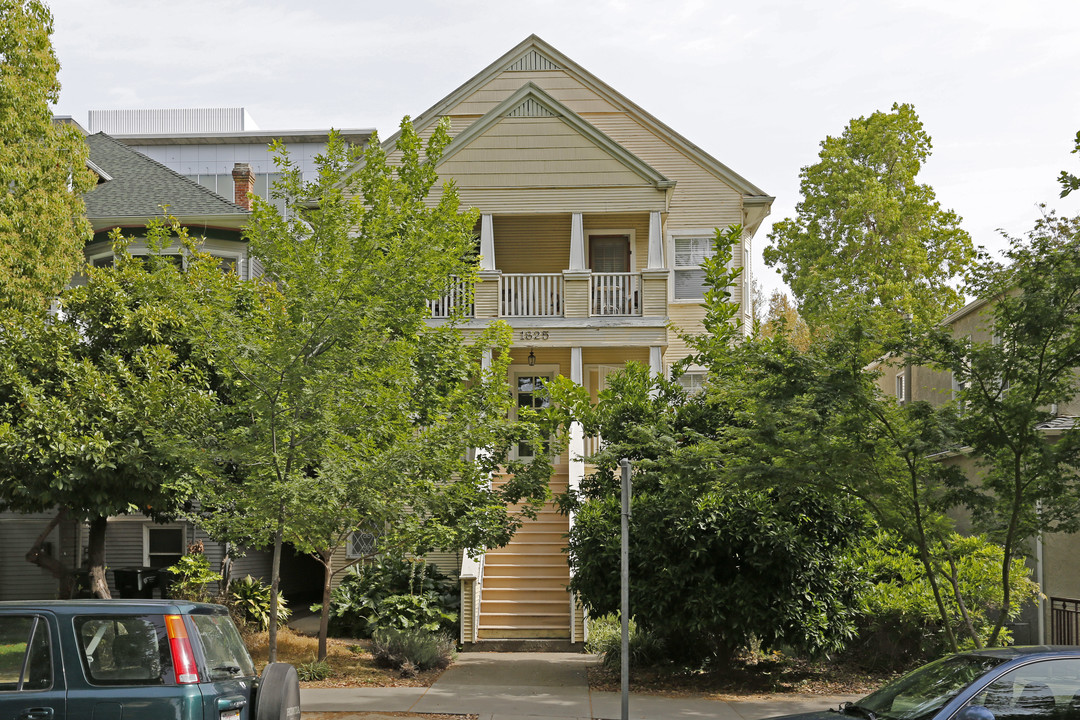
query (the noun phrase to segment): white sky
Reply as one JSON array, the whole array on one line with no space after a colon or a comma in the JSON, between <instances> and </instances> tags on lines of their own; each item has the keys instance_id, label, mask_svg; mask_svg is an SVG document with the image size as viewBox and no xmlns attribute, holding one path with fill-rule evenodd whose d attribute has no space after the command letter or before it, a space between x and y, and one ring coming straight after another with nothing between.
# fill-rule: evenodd
<instances>
[{"instance_id":1,"label":"white sky","mask_svg":"<svg viewBox=\"0 0 1080 720\"><path fill-rule=\"evenodd\" d=\"M1041 201L1070 214L1080 214L1080 196L1059 201L1056 177L1063 168L1080 173L1080 156L1069 154L1080 125L1080 3L1075 0L763 0L737 3L700 0L544 0L527 4L505 0L410 0L374 3L363 0L188 0L172 3L137 0L51 0L63 88L56 111L85 123L89 109L208 107L245 107L263 130L376 127L386 138L406 113L416 116L533 32L777 199L756 239L754 273L768 291L783 284L759 258L772 222L794 214L800 168L815 161L823 137L839 134L851 118L890 108L893 102L913 102L935 146L920 178L933 186L942 205L959 213L976 243L999 248L998 227L1019 235L1033 224Z\"/></svg>"}]
</instances>

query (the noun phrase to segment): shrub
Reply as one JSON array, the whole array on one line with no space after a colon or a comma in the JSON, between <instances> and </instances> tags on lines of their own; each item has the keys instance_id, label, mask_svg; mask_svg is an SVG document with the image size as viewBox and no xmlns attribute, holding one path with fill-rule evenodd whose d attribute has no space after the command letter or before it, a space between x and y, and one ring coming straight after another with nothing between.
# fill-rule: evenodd
<instances>
[{"instance_id":1,"label":"shrub","mask_svg":"<svg viewBox=\"0 0 1080 720\"><path fill-rule=\"evenodd\" d=\"M419 628L399 629L383 627L375 630L372 637L372 654L377 664L401 670L407 674L412 674L414 670L424 670L447 667L454 658L456 645L451 637L444 633L433 633Z\"/></svg>"},{"instance_id":2,"label":"shrub","mask_svg":"<svg viewBox=\"0 0 1080 720\"><path fill-rule=\"evenodd\" d=\"M329 630L333 636L370 637L376 626L399 628L425 627L429 632L439 629L452 635L456 630L457 613L460 603L458 587L455 581L424 561L399 558L380 558L369 564L349 570L332 594L329 615Z\"/></svg>"},{"instance_id":3,"label":"shrub","mask_svg":"<svg viewBox=\"0 0 1080 720\"><path fill-rule=\"evenodd\" d=\"M329 664L325 661L314 660L309 662L297 664L296 667L297 674L300 681L318 681L327 679L331 676L332 670Z\"/></svg>"},{"instance_id":4,"label":"shrub","mask_svg":"<svg viewBox=\"0 0 1080 720\"><path fill-rule=\"evenodd\" d=\"M602 656L602 665L609 670L618 670L621 666L621 620L619 614L611 613L589 620L589 637L585 645L586 651ZM655 634L639 626L633 616L628 622L629 638L629 651L631 667L647 667L659 664L665 657L663 640Z\"/></svg>"},{"instance_id":5,"label":"shrub","mask_svg":"<svg viewBox=\"0 0 1080 720\"><path fill-rule=\"evenodd\" d=\"M259 631L266 631L269 627L271 592L271 586L248 575L242 579L231 583L227 603L242 623ZM291 613L284 596L279 594L278 621L279 628L287 623Z\"/></svg>"},{"instance_id":6,"label":"shrub","mask_svg":"<svg viewBox=\"0 0 1080 720\"><path fill-rule=\"evenodd\" d=\"M857 557L872 579L860 597L863 615L857 640L849 649L854 658L873 667L897 668L909 666L949 650L940 615L923 565L918 558L916 550L892 535L882 533L860 547ZM1000 572L1003 555L1001 547L980 536L951 535L947 540L969 619L984 639L1001 609L1002 597L1000 584L987 579ZM932 561L938 566L940 588L953 631L963 650L973 646L948 578L950 566L941 547L931 546ZM1008 617L1015 620L1024 604L1037 599L1038 589L1022 559L1015 559L1011 571L1011 604ZM1007 645L1010 639L1006 630L1002 641Z\"/></svg>"},{"instance_id":7,"label":"shrub","mask_svg":"<svg viewBox=\"0 0 1080 720\"><path fill-rule=\"evenodd\" d=\"M210 570L209 562L202 550L201 542L188 547L188 554L181 556L178 562L166 570L174 577L169 589L170 596L174 598L198 602L204 602L212 599L207 591L207 585L221 580L221 575Z\"/></svg>"}]
</instances>

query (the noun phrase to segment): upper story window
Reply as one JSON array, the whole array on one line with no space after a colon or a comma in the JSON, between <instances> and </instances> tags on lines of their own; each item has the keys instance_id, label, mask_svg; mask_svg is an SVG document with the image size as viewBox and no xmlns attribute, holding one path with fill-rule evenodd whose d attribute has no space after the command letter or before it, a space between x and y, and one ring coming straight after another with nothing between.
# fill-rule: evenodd
<instances>
[{"instance_id":1,"label":"upper story window","mask_svg":"<svg viewBox=\"0 0 1080 720\"><path fill-rule=\"evenodd\" d=\"M676 301L700 301L704 299L705 287L705 273L701 266L706 259L716 255L713 235L703 233L690 235L674 235L671 242L673 275L672 299Z\"/></svg>"},{"instance_id":2,"label":"upper story window","mask_svg":"<svg viewBox=\"0 0 1080 720\"><path fill-rule=\"evenodd\" d=\"M906 399L906 371L902 370L896 374L895 380L896 396L899 403L904 403Z\"/></svg>"},{"instance_id":3,"label":"upper story window","mask_svg":"<svg viewBox=\"0 0 1080 720\"><path fill-rule=\"evenodd\" d=\"M215 251L208 253L217 263L220 269L224 272L243 273L243 258L241 253ZM88 260L93 267L100 268L114 267L115 259L113 253L109 252L92 255ZM161 253L160 257L182 268L187 268L187 255L173 252ZM132 256L136 258L144 257L149 254L147 250L135 248L130 251Z\"/></svg>"}]
</instances>

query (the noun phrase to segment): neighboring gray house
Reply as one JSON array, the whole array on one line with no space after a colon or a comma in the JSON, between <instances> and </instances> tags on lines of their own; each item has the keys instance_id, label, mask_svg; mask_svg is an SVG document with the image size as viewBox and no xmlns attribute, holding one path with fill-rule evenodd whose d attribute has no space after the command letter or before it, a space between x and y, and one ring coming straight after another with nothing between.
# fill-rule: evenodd
<instances>
[{"instance_id":1,"label":"neighboring gray house","mask_svg":"<svg viewBox=\"0 0 1080 720\"><path fill-rule=\"evenodd\" d=\"M203 238L204 248L221 259L223 269L234 271L247 278L260 274L259 263L249 257L241 232L250 215L249 209L231 201L134 150L106 134L98 132L85 138L90 150L90 167L97 177L97 185L85 195L86 213L95 235L85 250L88 261L100 266L113 262L109 233L114 227L138 238L151 218L162 216L164 204L194 237ZM127 567L164 567L174 564L189 544L201 539L213 568L219 566L226 549L186 522L159 524L140 514L109 519L105 556L110 570ZM56 597L58 584L49 573L25 561L24 556L53 517L52 512L28 515L0 512L0 600L9 600ZM76 570L83 565L87 538L85 529L74 522L53 529L46 550ZM253 551L233 564L232 577L269 576L269 555ZM301 580L311 577L304 558L289 558L290 576ZM241 165L237 172L237 184L248 189L255 183L250 169ZM321 587L321 568L314 566L314 587ZM131 247L136 255L146 247L137 241ZM116 593L113 571L108 573L109 582Z\"/></svg>"}]
</instances>

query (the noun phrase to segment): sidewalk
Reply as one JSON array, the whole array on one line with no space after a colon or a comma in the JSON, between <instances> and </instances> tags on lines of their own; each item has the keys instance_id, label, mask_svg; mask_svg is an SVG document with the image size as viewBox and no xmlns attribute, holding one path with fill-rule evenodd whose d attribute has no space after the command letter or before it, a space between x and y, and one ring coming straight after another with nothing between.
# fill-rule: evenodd
<instances>
[{"instance_id":1,"label":"sidewalk","mask_svg":"<svg viewBox=\"0 0 1080 720\"><path fill-rule=\"evenodd\" d=\"M470 652L461 654L452 666L429 688L379 688L305 689L300 692L304 712L328 711L478 714L481 720L553 720L601 718L616 719L621 717L621 698L618 692L593 692L588 689L586 668L597 661L594 656L569 653L492 653ZM730 720L758 720L776 715L828 709L854 697L787 695L729 702L706 699L630 694L630 717L635 719Z\"/></svg>"}]
</instances>

